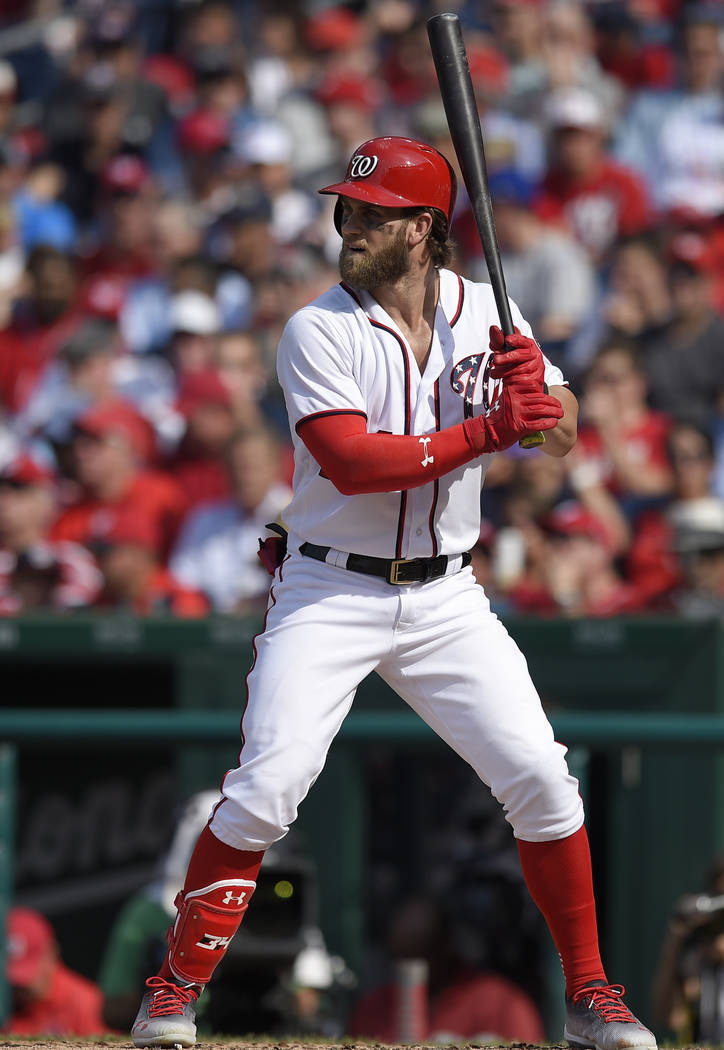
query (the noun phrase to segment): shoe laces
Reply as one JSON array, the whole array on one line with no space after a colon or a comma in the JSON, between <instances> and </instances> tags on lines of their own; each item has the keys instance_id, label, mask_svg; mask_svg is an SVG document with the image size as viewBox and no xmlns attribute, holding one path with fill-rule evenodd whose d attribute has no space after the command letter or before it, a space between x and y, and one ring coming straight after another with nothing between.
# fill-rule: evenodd
<instances>
[{"instance_id":1,"label":"shoe laces","mask_svg":"<svg viewBox=\"0 0 724 1050\"><path fill-rule=\"evenodd\" d=\"M190 988L185 988L168 981L160 977L156 976L149 978L146 982L147 988L153 993L149 1005L149 1017L167 1016L182 1013L186 1005L198 998L197 993Z\"/></svg>"},{"instance_id":2,"label":"shoe laces","mask_svg":"<svg viewBox=\"0 0 724 1050\"><path fill-rule=\"evenodd\" d=\"M624 986L612 984L583 988L572 996L574 1004L586 999L588 1008L594 1010L604 1022L630 1022L637 1023L637 1020L622 1000L625 990Z\"/></svg>"}]
</instances>

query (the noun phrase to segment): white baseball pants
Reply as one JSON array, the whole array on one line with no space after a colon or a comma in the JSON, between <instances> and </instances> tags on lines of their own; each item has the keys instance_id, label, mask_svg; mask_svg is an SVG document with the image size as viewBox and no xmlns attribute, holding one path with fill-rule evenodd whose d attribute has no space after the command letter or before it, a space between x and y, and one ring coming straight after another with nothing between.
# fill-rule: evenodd
<instances>
[{"instance_id":1,"label":"white baseball pants","mask_svg":"<svg viewBox=\"0 0 724 1050\"><path fill-rule=\"evenodd\" d=\"M222 791L224 800L212 818L211 831L226 844L242 850L264 850L287 833L299 806L322 769L330 745L351 706L358 684L374 670L478 773L502 805L516 837L534 842L568 837L584 823L577 780L568 773L564 746L556 742L521 652L490 608L482 587L476 584L470 568L425 584L400 587L293 553L278 571L272 585L265 629L255 640L256 659L247 680L248 701L242 722L242 744L239 766L226 774Z\"/></svg>"}]
</instances>

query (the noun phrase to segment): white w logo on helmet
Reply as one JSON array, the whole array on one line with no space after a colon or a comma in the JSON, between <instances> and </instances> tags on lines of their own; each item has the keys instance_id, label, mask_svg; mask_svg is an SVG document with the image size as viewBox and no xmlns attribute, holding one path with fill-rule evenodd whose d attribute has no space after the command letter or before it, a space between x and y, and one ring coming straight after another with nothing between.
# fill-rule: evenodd
<instances>
[{"instance_id":1,"label":"white w logo on helmet","mask_svg":"<svg viewBox=\"0 0 724 1050\"><path fill-rule=\"evenodd\" d=\"M374 155L368 155L358 154L353 157L350 165L349 178L355 179L368 177L374 171L378 164L378 156Z\"/></svg>"}]
</instances>

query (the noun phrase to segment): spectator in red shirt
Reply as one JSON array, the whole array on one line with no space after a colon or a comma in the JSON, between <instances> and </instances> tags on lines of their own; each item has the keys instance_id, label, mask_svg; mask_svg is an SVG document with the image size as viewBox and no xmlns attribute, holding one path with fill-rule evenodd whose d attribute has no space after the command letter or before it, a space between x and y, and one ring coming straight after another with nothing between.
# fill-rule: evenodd
<instances>
[{"instance_id":1,"label":"spectator in red shirt","mask_svg":"<svg viewBox=\"0 0 724 1050\"><path fill-rule=\"evenodd\" d=\"M152 179L147 166L142 159L132 153L119 153L108 161L101 171L99 183L99 213L103 221L102 238L97 248L83 263L86 274L96 279L100 277L116 279L121 285L134 278L144 277L155 272L155 263L153 239L154 233L153 219L155 199Z\"/></svg>"},{"instance_id":2,"label":"spectator in red shirt","mask_svg":"<svg viewBox=\"0 0 724 1050\"><path fill-rule=\"evenodd\" d=\"M7 466L0 474L0 615L15 615L33 608L65 610L91 605L99 590L100 578L92 558L86 550L76 543L48 540L48 531L56 511L57 497L51 472L24 454Z\"/></svg>"},{"instance_id":3,"label":"spectator in red shirt","mask_svg":"<svg viewBox=\"0 0 724 1050\"><path fill-rule=\"evenodd\" d=\"M181 585L158 561L156 530L152 522L140 511L130 508L119 511L101 542L95 546L105 585L95 605L100 608L124 608L138 615L166 614L178 617L202 617L209 611L209 604L203 595Z\"/></svg>"},{"instance_id":4,"label":"spectator in red shirt","mask_svg":"<svg viewBox=\"0 0 724 1050\"><path fill-rule=\"evenodd\" d=\"M81 1037L108 1034L108 1030L102 1019L103 994L94 983L66 967L61 960L54 931L46 919L36 911L15 906L7 915L7 978L12 995L11 1013L2 1030L13 1035L34 1036L44 1035Z\"/></svg>"},{"instance_id":5,"label":"spectator in red shirt","mask_svg":"<svg viewBox=\"0 0 724 1050\"><path fill-rule=\"evenodd\" d=\"M449 923L434 899L422 896L409 898L395 916L389 934L389 951L393 960L415 959L424 961L428 974L424 1015L421 1019L420 1040L427 1042L454 1043L475 1042L494 1043L508 1041L539 1043L544 1038L543 1024L536 1006L526 993L511 980L496 973L480 970L464 961L450 933ZM347 1024L347 1035L393 1044L400 1041L400 985L390 982L364 996L357 1003Z\"/></svg>"},{"instance_id":6,"label":"spectator in red shirt","mask_svg":"<svg viewBox=\"0 0 724 1050\"><path fill-rule=\"evenodd\" d=\"M601 104L594 95L578 88L566 88L554 92L548 100L546 113L550 128L551 160L534 207L544 220L564 223L597 264L605 260L617 238L645 230L652 219L645 186L636 174L611 158L606 151L606 122Z\"/></svg>"},{"instance_id":7,"label":"spectator in red shirt","mask_svg":"<svg viewBox=\"0 0 724 1050\"><path fill-rule=\"evenodd\" d=\"M636 588L643 606L652 609L668 607L673 592L681 585L683 578L683 567L676 550L676 522L707 514L711 506L719 502L714 495L713 484L715 461L714 444L710 432L693 422L675 422L668 437L668 448L673 474L673 499L665 509L653 509L641 514L637 520L633 541L626 563L626 575Z\"/></svg>"},{"instance_id":8,"label":"spectator in red shirt","mask_svg":"<svg viewBox=\"0 0 724 1050\"><path fill-rule=\"evenodd\" d=\"M189 509L202 504L227 498L231 491L228 472L224 462L225 451L236 427L231 395L215 369L182 374L176 408L185 421L185 432L174 455L167 463L167 468L184 491Z\"/></svg>"},{"instance_id":9,"label":"spectator in red shirt","mask_svg":"<svg viewBox=\"0 0 724 1050\"><path fill-rule=\"evenodd\" d=\"M18 302L11 322L0 334L0 405L13 413L24 405L43 369L53 358L58 348L68 337L78 322L77 300L78 286L75 264L68 254L49 246L38 246L31 252L27 262L28 293L27 298Z\"/></svg>"},{"instance_id":10,"label":"spectator in red shirt","mask_svg":"<svg viewBox=\"0 0 724 1050\"><path fill-rule=\"evenodd\" d=\"M186 509L186 501L183 491L174 479L164 472L150 467L155 453L153 430L148 422L124 402L91 409L76 420L71 448L74 477L80 487L79 498L60 515L52 530L52 537L90 545L103 538L118 510L123 507L130 507L144 515L153 528L157 553L164 559Z\"/></svg>"},{"instance_id":11,"label":"spectator in red shirt","mask_svg":"<svg viewBox=\"0 0 724 1050\"><path fill-rule=\"evenodd\" d=\"M671 423L668 416L650 409L647 402L647 381L635 346L624 340L614 340L600 349L591 365L584 382L581 403L581 422L576 453L576 468L582 472L586 469L604 483L631 514L640 508L642 502L667 496L672 491L672 478L666 443Z\"/></svg>"},{"instance_id":12,"label":"spectator in red shirt","mask_svg":"<svg viewBox=\"0 0 724 1050\"><path fill-rule=\"evenodd\" d=\"M622 576L616 564L610 533L603 521L578 500L565 500L541 521L546 539L539 552L538 575L525 577L509 592L512 608L520 613L554 614L572 616L608 616L635 610L638 606L636 590Z\"/></svg>"}]
</instances>

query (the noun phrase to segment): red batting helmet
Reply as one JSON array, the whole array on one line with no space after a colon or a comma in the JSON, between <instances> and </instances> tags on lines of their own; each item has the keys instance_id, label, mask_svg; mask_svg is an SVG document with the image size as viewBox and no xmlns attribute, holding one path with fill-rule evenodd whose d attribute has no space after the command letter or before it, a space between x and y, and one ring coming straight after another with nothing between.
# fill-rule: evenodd
<instances>
[{"instance_id":1,"label":"red batting helmet","mask_svg":"<svg viewBox=\"0 0 724 1050\"><path fill-rule=\"evenodd\" d=\"M430 145L408 138L388 136L368 140L356 149L349 163L344 181L319 189L320 193L341 195L386 207L412 207L435 208L441 211L450 223L456 196L456 178L451 166L444 156ZM335 209L335 226L340 229L340 208Z\"/></svg>"}]
</instances>

